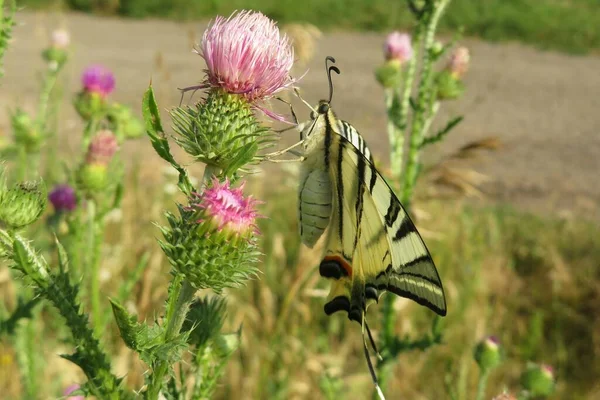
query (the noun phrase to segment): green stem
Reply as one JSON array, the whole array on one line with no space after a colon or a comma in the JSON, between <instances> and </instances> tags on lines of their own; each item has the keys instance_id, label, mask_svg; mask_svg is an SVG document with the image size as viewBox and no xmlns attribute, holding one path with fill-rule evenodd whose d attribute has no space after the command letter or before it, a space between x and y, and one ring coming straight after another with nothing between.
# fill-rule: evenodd
<instances>
[{"instance_id":1,"label":"green stem","mask_svg":"<svg viewBox=\"0 0 600 400\"><path fill-rule=\"evenodd\" d=\"M484 400L486 386L489 375L489 370L485 369L486 370L482 370L479 379L477 387L477 391L476 400Z\"/></svg>"},{"instance_id":2,"label":"green stem","mask_svg":"<svg viewBox=\"0 0 600 400\"><path fill-rule=\"evenodd\" d=\"M52 90L55 86L60 68L56 67L55 69L49 68L46 70L48 71L45 75L44 81L40 95L38 105L37 126L39 134L44 134L47 126L47 120L50 97Z\"/></svg>"},{"instance_id":3,"label":"green stem","mask_svg":"<svg viewBox=\"0 0 600 400\"><path fill-rule=\"evenodd\" d=\"M434 44L435 34L439 20L450 0L441 0L437 3L433 4L433 9L425 12L423 23L427 26L423 42L420 46L420 51L422 62L422 67L417 99L416 104L416 108L413 115L410 136L410 143L406 168L406 173L402 192L401 199L405 207L409 207L419 170L419 163L421 144L426 134L425 129L425 121L427 117L425 111L429 111L432 92L431 88L433 79L433 60L431 56L431 50Z\"/></svg>"},{"instance_id":4,"label":"green stem","mask_svg":"<svg viewBox=\"0 0 600 400\"><path fill-rule=\"evenodd\" d=\"M87 245L85 249L87 257L84 271L88 271L90 279L90 296L92 315L92 324L95 332L98 336L102 331L102 316L101 311L100 288L99 266L97 254L98 247L96 243L98 239L96 229L96 205L94 200L89 199L87 203L87 221L88 227Z\"/></svg>"},{"instance_id":5,"label":"green stem","mask_svg":"<svg viewBox=\"0 0 600 400\"><path fill-rule=\"evenodd\" d=\"M197 290L186 280L180 276L176 276L172 282L167 303L169 305L165 316L166 324L163 341L166 343L172 340L179 335L192 301ZM158 360L154 366L154 370L146 394L146 399L157 400L163 385L165 377L168 373L171 366L166 360ZM218 174L219 169L213 166L206 165L204 173L202 183L205 184L214 176Z\"/></svg>"}]
</instances>

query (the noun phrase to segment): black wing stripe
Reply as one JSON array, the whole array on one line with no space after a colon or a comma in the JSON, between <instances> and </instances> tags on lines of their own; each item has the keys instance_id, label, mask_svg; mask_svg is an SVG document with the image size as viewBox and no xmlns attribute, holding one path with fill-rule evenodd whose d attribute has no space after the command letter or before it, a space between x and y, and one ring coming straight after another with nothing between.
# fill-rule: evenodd
<instances>
[{"instance_id":1,"label":"black wing stripe","mask_svg":"<svg viewBox=\"0 0 600 400\"><path fill-rule=\"evenodd\" d=\"M404 218L401 223L401 224L397 230L392 240L395 241L399 241L401 240L408 235L413 232L416 232L416 229L411 222L409 218Z\"/></svg>"},{"instance_id":2,"label":"black wing stripe","mask_svg":"<svg viewBox=\"0 0 600 400\"><path fill-rule=\"evenodd\" d=\"M389 228L393 225L397 218L400 211L400 206L398 201L390 192L390 203L387 212L385 216L385 223Z\"/></svg>"},{"instance_id":3,"label":"black wing stripe","mask_svg":"<svg viewBox=\"0 0 600 400\"><path fill-rule=\"evenodd\" d=\"M363 206L365 187L366 162L363 156L355 149L354 148L354 152L357 157L357 174L358 178L357 187L357 195L355 204L356 222L356 231L354 243L354 248L357 247L359 238L361 233L360 230L361 222L363 214Z\"/></svg>"},{"instance_id":4,"label":"black wing stripe","mask_svg":"<svg viewBox=\"0 0 600 400\"><path fill-rule=\"evenodd\" d=\"M419 304L427 307L441 316L445 316L447 311L439 307L435 304L426 299L427 298L420 297L408 291L403 290L397 287L384 285L380 285L379 290L384 289L389 291L399 296L407 298L413 300Z\"/></svg>"}]
</instances>

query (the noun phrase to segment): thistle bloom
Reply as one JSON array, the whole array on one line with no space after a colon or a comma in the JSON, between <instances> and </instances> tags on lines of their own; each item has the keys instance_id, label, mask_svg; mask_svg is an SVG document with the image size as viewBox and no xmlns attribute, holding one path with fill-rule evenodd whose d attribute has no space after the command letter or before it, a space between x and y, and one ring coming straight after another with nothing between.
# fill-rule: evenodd
<instances>
[{"instance_id":1,"label":"thistle bloom","mask_svg":"<svg viewBox=\"0 0 600 400\"><path fill-rule=\"evenodd\" d=\"M470 54L468 48L464 47L459 47L454 50L451 56L448 66L448 69L453 76L458 79L462 77L466 73L468 69L470 58Z\"/></svg>"},{"instance_id":2,"label":"thistle bloom","mask_svg":"<svg viewBox=\"0 0 600 400\"><path fill-rule=\"evenodd\" d=\"M72 211L76 208L77 202L75 192L73 188L66 184L62 184L57 186L49 193L48 197L53 206L56 211Z\"/></svg>"},{"instance_id":3,"label":"thistle bloom","mask_svg":"<svg viewBox=\"0 0 600 400\"><path fill-rule=\"evenodd\" d=\"M75 400L83 400L86 398L83 396L78 395L76 396L69 396L71 393L79 389L81 385L75 384L69 386L63 391L63 395L68 399Z\"/></svg>"},{"instance_id":4,"label":"thistle bloom","mask_svg":"<svg viewBox=\"0 0 600 400\"><path fill-rule=\"evenodd\" d=\"M229 18L217 17L212 24L204 33L198 54L207 62L206 80L201 87L211 87L220 88L229 93L242 95L251 102L268 98L279 91L291 85L293 81L288 77L294 60L293 49L287 37L281 36L278 28L274 22L259 12L243 11L237 14L232 14Z\"/></svg>"},{"instance_id":5,"label":"thistle bloom","mask_svg":"<svg viewBox=\"0 0 600 400\"><path fill-rule=\"evenodd\" d=\"M116 137L111 130L103 130L96 133L96 134L92 139L88 147L88 151L86 157L86 164L97 164L108 165L114 155L119 147Z\"/></svg>"},{"instance_id":6,"label":"thistle bloom","mask_svg":"<svg viewBox=\"0 0 600 400\"><path fill-rule=\"evenodd\" d=\"M395 60L401 63L403 63L411 59L413 55L413 51L412 46L410 35L405 33L401 33L396 31L388 35L385 42L384 47L384 51L386 60Z\"/></svg>"},{"instance_id":7,"label":"thistle bloom","mask_svg":"<svg viewBox=\"0 0 600 400\"><path fill-rule=\"evenodd\" d=\"M65 49L70 43L70 36L68 31L64 29L55 29L51 34L51 47L58 49Z\"/></svg>"},{"instance_id":8,"label":"thistle bloom","mask_svg":"<svg viewBox=\"0 0 600 400\"><path fill-rule=\"evenodd\" d=\"M87 92L99 94L100 96L105 97L111 93L115 86L115 80L114 76L110 70L100 65L92 65L84 71L81 78L84 89Z\"/></svg>"},{"instance_id":9,"label":"thistle bloom","mask_svg":"<svg viewBox=\"0 0 600 400\"><path fill-rule=\"evenodd\" d=\"M205 189L202 194L196 194L191 208L203 211L199 223L210 222L213 228L229 237L234 236L244 236L251 232L257 233L258 229L255 222L259 215L254 207L259 202L250 197L243 197L243 185L235 189L231 189L229 180L221 183L214 177L211 187Z\"/></svg>"}]
</instances>

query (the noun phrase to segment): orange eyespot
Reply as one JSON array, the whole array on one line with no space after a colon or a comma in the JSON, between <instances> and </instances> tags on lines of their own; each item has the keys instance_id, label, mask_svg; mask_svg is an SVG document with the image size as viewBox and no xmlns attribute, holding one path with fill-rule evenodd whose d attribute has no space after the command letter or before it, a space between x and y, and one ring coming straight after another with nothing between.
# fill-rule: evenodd
<instances>
[{"instance_id":1,"label":"orange eyespot","mask_svg":"<svg viewBox=\"0 0 600 400\"><path fill-rule=\"evenodd\" d=\"M330 255L325 257L321 263L321 276L328 277L338 279L342 276L345 275L351 278L352 276L352 267L345 259L338 255ZM323 273L323 267L326 266L330 269L335 269L336 266L338 270L337 274L328 274L333 276L324 276ZM333 275L338 275L334 277Z\"/></svg>"}]
</instances>

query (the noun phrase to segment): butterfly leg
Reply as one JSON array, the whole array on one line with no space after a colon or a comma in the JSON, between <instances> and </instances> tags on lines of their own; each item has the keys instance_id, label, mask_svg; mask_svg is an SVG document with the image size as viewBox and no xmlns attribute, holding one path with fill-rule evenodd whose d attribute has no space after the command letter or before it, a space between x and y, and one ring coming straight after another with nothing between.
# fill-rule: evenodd
<instances>
[{"instance_id":1,"label":"butterfly leg","mask_svg":"<svg viewBox=\"0 0 600 400\"><path fill-rule=\"evenodd\" d=\"M274 157L287 153L291 150L303 144L304 142L305 141L300 141L285 149L271 153L265 155L264 158L265 160L269 160Z\"/></svg>"},{"instance_id":2,"label":"butterfly leg","mask_svg":"<svg viewBox=\"0 0 600 400\"><path fill-rule=\"evenodd\" d=\"M385 400L385 397L379 385L378 384L378 380L373 366L371 361L370 356L367 345L365 334L366 321L364 311L362 317L362 321L361 323L362 327L363 347L365 356L371 376L373 382L375 386L376 391L380 400Z\"/></svg>"}]
</instances>

